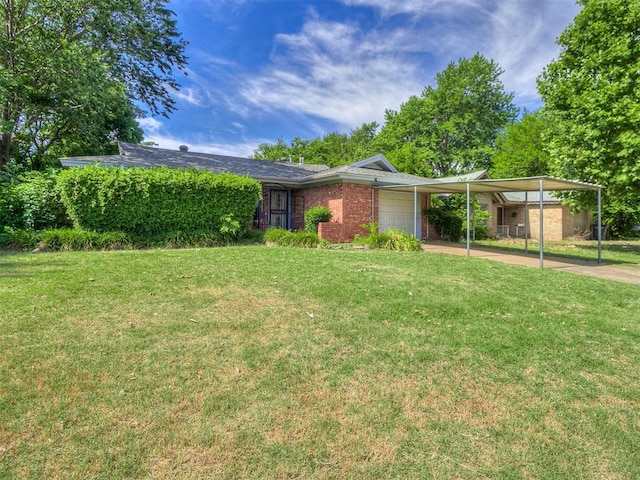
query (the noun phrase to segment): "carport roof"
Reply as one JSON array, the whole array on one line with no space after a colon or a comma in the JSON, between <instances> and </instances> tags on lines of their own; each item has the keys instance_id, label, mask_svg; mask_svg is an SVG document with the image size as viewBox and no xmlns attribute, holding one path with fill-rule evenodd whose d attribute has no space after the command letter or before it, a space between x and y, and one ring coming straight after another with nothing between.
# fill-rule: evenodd
<instances>
[{"instance_id":1,"label":"carport roof","mask_svg":"<svg viewBox=\"0 0 640 480\"><path fill-rule=\"evenodd\" d=\"M433 179L415 184L390 187L408 191L414 189L422 193L466 193L469 185L469 192L474 193L517 192L539 191L541 189L545 191L578 190L598 190L602 186L578 181L561 179L547 176L538 176L536 177L529 177L505 179L461 180L449 181L445 178L441 179Z\"/></svg>"}]
</instances>

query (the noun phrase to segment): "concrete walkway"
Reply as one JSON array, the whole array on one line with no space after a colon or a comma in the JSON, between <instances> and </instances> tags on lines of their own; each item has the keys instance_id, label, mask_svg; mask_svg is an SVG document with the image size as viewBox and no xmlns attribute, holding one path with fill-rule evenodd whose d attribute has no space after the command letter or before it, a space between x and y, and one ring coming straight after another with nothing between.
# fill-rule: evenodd
<instances>
[{"instance_id":1,"label":"concrete walkway","mask_svg":"<svg viewBox=\"0 0 640 480\"><path fill-rule=\"evenodd\" d=\"M562 271L616 281L640 285L640 268L635 268L631 266L616 266L544 255L544 268ZM470 256L506 263L540 268L539 253L527 254L523 252L516 252L471 245ZM461 244L435 241L423 244L423 250L427 252L451 254L467 256L466 244Z\"/></svg>"}]
</instances>

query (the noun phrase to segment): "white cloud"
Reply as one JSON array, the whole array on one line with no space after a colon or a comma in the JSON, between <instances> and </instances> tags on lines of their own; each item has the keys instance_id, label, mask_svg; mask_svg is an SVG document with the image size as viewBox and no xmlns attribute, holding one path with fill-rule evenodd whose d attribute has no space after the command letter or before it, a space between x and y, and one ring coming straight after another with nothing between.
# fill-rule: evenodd
<instances>
[{"instance_id":1,"label":"white cloud","mask_svg":"<svg viewBox=\"0 0 640 480\"><path fill-rule=\"evenodd\" d=\"M144 132L144 142L151 142L161 148L173 150L178 150L180 145L188 145L190 152L213 153L232 156L245 157L252 155L260 143L268 142L264 139L248 140L242 140L238 142L227 142L213 141L209 138L206 138L202 133L194 132L187 135L182 135L179 139L167 132L163 123L154 118L149 117L137 120ZM242 125L234 123L234 127L241 129Z\"/></svg>"},{"instance_id":2,"label":"white cloud","mask_svg":"<svg viewBox=\"0 0 640 480\"><path fill-rule=\"evenodd\" d=\"M377 32L364 33L356 25L325 21L315 17L307 21L299 33L278 35L272 64L259 74L247 80L241 92L244 99L255 106L268 112L287 111L297 115L316 117L329 120L346 127L358 126L362 123L381 119L386 108L397 107L411 95L419 92L423 86L417 66L403 59L394 46L395 42L385 43Z\"/></svg>"},{"instance_id":3,"label":"white cloud","mask_svg":"<svg viewBox=\"0 0 640 480\"><path fill-rule=\"evenodd\" d=\"M147 117L145 118L138 119L138 123L143 130L152 134L162 128L162 123L156 119L152 117Z\"/></svg>"},{"instance_id":4,"label":"white cloud","mask_svg":"<svg viewBox=\"0 0 640 480\"><path fill-rule=\"evenodd\" d=\"M240 157L249 157L257 148L259 144L268 140L236 142L227 143L223 142L212 142L198 136L188 139L183 138L177 139L171 136L167 136L152 134L145 137L145 141L152 142L160 148L172 150L178 150L180 145L187 145L190 152L207 153L214 153L220 155L224 155Z\"/></svg>"},{"instance_id":5,"label":"white cloud","mask_svg":"<svg viewBox=\"0 0 640 480\"><path fill-rule=\"evenodd\" d=\"M573 0L521 0L515 1L493 0L397 0L392 2L383 0L343 0L344 4L374 7L385 16L408 14L413 17L413 22L398 26L397 31L401 32L407 43L419 46L423 53L434 55L448 61L455 61L462 57L468 57L478 52L498 63L504 71L502 78L506 90L515 93L517 102L528 105L539 103L535 79L559 52L559 48L555 43L556 38L571 22L580 9Z\"/></svg>"},{"instance_id":6,"label":"white cloud","mask_svg":"<svg viewBox=\"0 0 640 480\"><path fill-rule=\"evenodd\" d=\"M343 127L354 128L365 122L382 121L385 108L396 109L412 95L419 94L448 63L478 52L498 63L505 72L502 77L506 91L516 93L516 103L531 107L538 102L535 79L558 52L555 39L570 22L579 9L571 0L520 0L516 2L491 0L342 0L346 5L376 7L385 18L373 29L365 32L354 22L330 22L322 19L313 11L298 33L277 35L271 64L259 73L243 81L240 93L246 102L270 115L287 112L301 118L314 117L328 120ZM411 16L411 21L398 21L387 17L405 13Z\"/></svg>"}]
</instances>

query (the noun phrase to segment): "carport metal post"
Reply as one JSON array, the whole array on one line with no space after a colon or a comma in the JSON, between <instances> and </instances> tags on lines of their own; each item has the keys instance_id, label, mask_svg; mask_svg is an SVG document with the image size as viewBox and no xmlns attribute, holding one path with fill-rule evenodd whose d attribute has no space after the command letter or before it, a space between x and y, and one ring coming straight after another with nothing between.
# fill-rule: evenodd
<instances>
[{"instance_id":1,"label":"carport metal post","mask_svg":"<svg viewBox=\"0 0 640 480\"><path fill-rule=\"evenodd\" d=\"M417 211L418 211L417 202L417 188L418 187L414 186L414 236L419 240L421 239L419 229L419 221Z\"/></svg>"},{"instance_id":2,"label":"carport metal post","mask_svg":"<svg viewBox=\"0 0 640 480\"><path fill-rule=\"evenodd\" d=\"M525 253L528 253L528 244L529 224L528 203L528 193L529 192L525 191Z\"/></svg>"},{"instance_id":3,"label":"carport metal post","mask_svg":"<svg viewBox=\"0 0 640 480\"><path fill-rule=\"evenodd\" d=\"M466 242L467 256L470 257L470 185L467 181L466 186L466 210L467 208L466 215L467 231Z\"/></svg>"},{"instance_id":4,"label":"carport metal post","mask_svg":"<svg viewBox=\"0 0 640 480\"><path fill-rule=\"evenodd\" d=\"M601 188L598 188L597 193L597 201L598 219L597 223L598 235L597 234L598 242L598 264L602 264L601 255L601 237L602 233L601 216Z\"/></svg>"},{"instance_id":5,"label":"carport metal post","mask_svg":"<svg viewBox=\"0 0 640 480\"><path fill-rule=\"evenodd\" d=\"M539 179L539 225L540 223L539 241L540 268L543 268L543 245L544 243L543 238L544 232L543 209L543 179Z\"/></svg>"}]
</instances>

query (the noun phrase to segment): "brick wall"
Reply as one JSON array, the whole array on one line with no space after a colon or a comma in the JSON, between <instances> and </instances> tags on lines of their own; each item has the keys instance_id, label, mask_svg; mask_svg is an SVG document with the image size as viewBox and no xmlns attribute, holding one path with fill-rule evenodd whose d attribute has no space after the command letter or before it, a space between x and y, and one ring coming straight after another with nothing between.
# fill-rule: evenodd
<instances>
[{"instance_id":1,"label":"brick wall","mask_svg":"<svg viewBox=\"0 0 640 480\"><path fill-rule=\"evenodd\" d=\"M328 222L319 225L319 232L320 237L330 242L350 242L356 234L365 235L366 231L360 225L371 221L372 209L371 199L372 195L372 187L368 185L343 183L317 187L301 190L295 193L303 195L305 199L305 209L318 205L326 206L332 211L332 219Z\"/></svg>"},{"instance_id":2,"label":"brick wall","mask_svg":"<svg viewBox=\"0 0 640 480\"><path fill-rule=\"evenodd\" d=\"M374 189L369 185L365 185L349 183L340 183L328 185L294 190L290 192L290 197L291 230L304 230L304 212L313 206L326 206L332 211L332 218L330 222L320 223L318 231L320 237L330 242L351 242L356 234L366 235L367 231L359 226L378 220L378 190ZM268 216L269 188L264 187L263 192L263 207L265 222L265 229ZM427 194L421 194L420 213L424 209L428 201ZM422 238L427 237L427 224L422 216ZM431 225L429 238L435 238L435 231Z\"/></svg>"}]
</instances>

